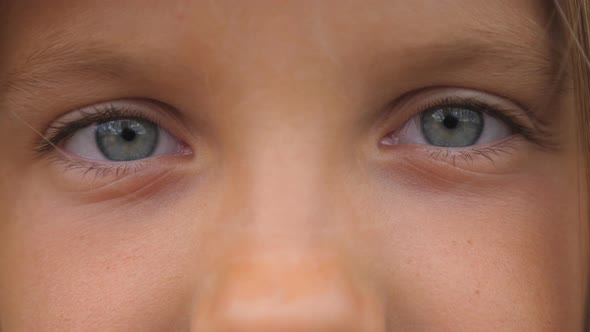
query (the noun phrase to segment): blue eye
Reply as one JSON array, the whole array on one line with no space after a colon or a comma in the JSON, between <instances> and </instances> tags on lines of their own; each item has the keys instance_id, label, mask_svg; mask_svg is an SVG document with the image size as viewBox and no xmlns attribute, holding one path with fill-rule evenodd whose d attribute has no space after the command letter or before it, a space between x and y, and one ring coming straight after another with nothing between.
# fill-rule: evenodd
<instances>
[{"instance_id":1,"label":"blue eye","mask_svg":"<svg viewBox=\"0 0 590 332\"><path fill-rule=\"evenodd\" d=\"M126 119L109 121L98 124L95 130L95 137L96 143L102 154L110 161L129 161L143 159L150 157L154 152L158 144L159 132L158 127L154 124L146 120Z\"/></svg>"},{"instance_id":2,"label":"blue eye","mask_svg":"<svg viewBox=\"0 0 590 332\"><path fill-rule=\"evenodd\" d=\"M390 134L382 140L382 144L389 145L416 144L433 146L439 148L464 148L488 143L514 135L513 125L508 121L503 120L500 111L493 111L489 107L487 112L480 111L481 107L463 106L449 106L443 105L430 108L414 116L399 129ZM497 117L492 115L498 113Z\"/></svg>"},{"instance_id":3,"label":"blue eye","mask_svg":"<svg viewBox=\"0 0 590 332\"><path fill-rule=\"evenodd\" d=\"M420 121L422 134L428 143L434 146L443 147L465 147L473 145L477 143L481 136L484 128L484 118L481 112L462 108L436 108L422 113L420 117Z\"/></svg>"},{"instance_id":4,"label":"blue eye","mask_svg":"<svg viewBox=\"0 0 590 332\"><path fill-rule=\"evenodd\" d=\"M100 161L123 162L137 161L159 155L180 153L182 149L181 144L165 130L149 120L131 117L100 121L78 130L64 142L64 149L68 152L83 158Z\"/></svg>"}]
</instances>

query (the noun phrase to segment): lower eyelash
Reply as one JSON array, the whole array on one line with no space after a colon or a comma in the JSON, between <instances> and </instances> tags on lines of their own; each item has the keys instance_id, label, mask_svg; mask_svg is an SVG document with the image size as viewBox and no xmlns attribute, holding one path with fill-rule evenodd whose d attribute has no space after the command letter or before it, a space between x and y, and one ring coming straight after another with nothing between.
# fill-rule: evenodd
<instances>
[{"instance_id":1,"label":"lower eyelash","mask_svg":"<svg viewBox=\"0 0 590 332\"><path fill-rule=\"evenodd\" d=\"M115 181L126 176L134 174L145 168L145 164L140 162L130 163L110 164L86 162L80 161L66 157L65 155L58 154L50 158L50 163L58 164L62 167L64 171L77 171L81 172L82 178L92 175L96 178L113 177L112 181Z\"/></svg>"},{"instance_id":2,"label":"lower eyelash","mask_svg":"<svg viewBox=\"0 0 590 332\"><path fill-rule=\"evenodd\" d=\"M514 144L519 140L527 140L525 137L514 136L492 146L480 148L463 149L443 148L428 148L427 151L429 157L435 160L448 163L456 167L457 162L463 162L471 165L478 159L482 158L494 164L495 164L495 158L505 155L510 155L519 149Z\"/></svg>"}]
</instances>

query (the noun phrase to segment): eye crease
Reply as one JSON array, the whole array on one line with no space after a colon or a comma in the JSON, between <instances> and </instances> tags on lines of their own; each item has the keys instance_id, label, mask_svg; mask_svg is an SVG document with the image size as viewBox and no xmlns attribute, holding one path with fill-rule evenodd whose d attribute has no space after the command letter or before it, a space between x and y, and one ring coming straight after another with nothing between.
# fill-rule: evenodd
<instances>
[{"instance_id":1,"label":"eye crease","mask_svg":"<svg viewBox=\"0 0 590 332\"><path fill-rule=\"evenodd\" d=\"M105 163L117 163L122 164L139 161L161 155L183 154L183 144L157 123L146 117L146 113L142 111L131 102L122 104L115 102L91 107L89 111L85 110L71 112L80 114L76 120L60 121L50 127L51 133L47 139L39 144L37 151L44 152L51 150L54 146L61 147L64 151L89 163L95 163L91 167ZM381 140L382 145L424 145L436 149L461 150L462 157L469 153L471 149L513 136L517 134L534 142L540 134L534 135L535 131L527 125L520 123L523 115L516 115L516 110L502 110L499 106L480 100L474 96L462 97L460 92L445 92L451 95L426 104L426 106L412 106L410 109L412 116L406 123ZM420 100L429 97L417 95L416 99ZM474 153L481 155L481 150Z\"/></svg>"},{"instance_id":2,"label":"eye crease","mask_svg":"<svg viewBox=\"0 0 590 332\"><path fill-rule=\"evenodd\" d=\"M111 103L106 105L98 105L68 114L72 119L58 121L50 127L46 138L37 146L36 150L41 153L49 152L56 147L74 158L81 158L84 163L119 163L134 162L162 155L183 155L187 153L187 147L157 122L150 119L147 112L143 111L139 104L132 107L133 103Z\"/></svg>"},{"instance_id":3,"label":"eye crease","mask_svg":"<svg viewBox=\"0 0 590 332\"><path fill-rule=\"evenodd\" d=\"M445 96L432 102L427 102L425 106L418 106L422 103L421 99L428 99L428 95L424 97L419 96L414 98L419 100L418 105L410 108L418 108L418 112L413 111L410 118L402 126L388 134L380 143L387 145L410 145L414 144L431 146L435 148L460 149L466 149L492 143L511 136L519 135L534 143L543 144L541 137L549 137L548 133L539 133L532 125L533 120L528 118L524 111L516 109L516 106L505 107L491 102L481 100L470 93L464 96L465 92L455 91L452 97ZM443 90L444 94L449 93Z\"/></svg>"}]
</instances>

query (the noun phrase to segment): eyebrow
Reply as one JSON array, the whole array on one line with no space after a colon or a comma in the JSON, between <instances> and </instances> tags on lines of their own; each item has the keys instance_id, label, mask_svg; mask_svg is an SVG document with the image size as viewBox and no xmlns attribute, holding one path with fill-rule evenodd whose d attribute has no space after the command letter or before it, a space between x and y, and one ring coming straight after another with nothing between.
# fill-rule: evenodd
<instances>
[{"instance_id":1,"label":"eyebrow","mask_svg":"<svg viewBox=\"0 0 590 332\"><path fill-rule=\"evenodd\" d=\"M568 50L565 38L561 38L560 21L551 17L548 23L544 26L532 21L522 22L516 27L483 26L466 32L463 36L432 42L412 42L397 51L397 56L402 55L410 59L403 64L408 66L407 71L412 72L428 73L430 77L456 77L455 82L464 79L466 84L477 83L484 79L493 82L510 82L510 88L514 87L521 91L528 91L529 102L522 105L531 110L542 112L566 92L571 90L571 74L567 56ZM502 97L510 97L514 101L520 99L518 95L508 93ZM533 94L538 100L532 100ZM499 85L489 84L493 87ZM465 88L470 86L457 86ZM480 69L485 65L485 70Z\"/></svg>"},{"instance_id":2,"label":"eyebrow","mask_svg":"<svg viewBox=\"0 0 590 332\"><path fill-rule=\"evenodd\" d=\"M525 82L527 77L521 75L529 75L542 80L545 86L555 92L564 80L567 72L559 69L563 56L561 48L554 46L547 36L540 36L538 45L524 44L521 39L501 37L495 32L484 30L464 38L432 44L409 45L398 50L411 59L411 66L423 70L454 70L459 69L471 63L491 62L495 63L495 68L503 68L497 75L509 74L514 70ZM29 96L36 96L38 91L57 87L68 78L86 78L110 80L120 80L133 75L143 74L142 68L162 66L148 56L140 58L121 52L119 48L107 44L94 42L90 44L83 41L64 41L62 37L50 38L46 46L38 49L23 60L14 68L9 71L3 80L0 75L0 86L4 86L4 92L9 93L16 92Z\"/></svg>"},{"instance_id":3,"label":"eyebrow","mask_svg":"<svg viewBox=\"0 0 590 332\"><path fill-rule=\"evenodd\" d=\"M494 70L486 72L489 78L508 77L524 84L540 83L547 88L557 92L570 75L566 64L564 50L555 46L548 40L539 40L538 45L529 45L506 38L485 38L459 40L448 43L444 42L425 46L421 45L415 48L410 47L403 51L407 57L412 57L412 65L423 70L439 71L443 72L458 71L472 65L478 66L484 63Z\"/></svg>"},{"instance_id":4,"label":"eyebrow","mask_svg":"<svg viewBox=\"0 0 590 332\"><path fill-rule=\"evenodd\" d=\"M65 76L88 77L102 77L106 79L121 79L134 65L130 58L109 50L112 48L95 45L86 46L78 43L65 43L61 42L51 44L32 53L18 65L7 73L4 85L7 92L16 91L34 94L36 89L43 89L60 83L59 77Z\"/></svg>"}]
</instances>

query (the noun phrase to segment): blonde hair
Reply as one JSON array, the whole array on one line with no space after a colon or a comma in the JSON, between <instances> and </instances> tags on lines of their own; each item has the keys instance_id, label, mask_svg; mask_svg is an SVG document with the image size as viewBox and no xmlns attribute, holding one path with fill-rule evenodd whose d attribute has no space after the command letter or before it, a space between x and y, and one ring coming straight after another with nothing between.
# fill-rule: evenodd
<instances>
[{"instance_id":1,"label":"blonde hair","mask_svg":"<svg viewBox=\"0 0 590 332\"><path fill-rule=\"evenodd\" d=\"M558 9L568 22L567 27L572 36L571 51L568 52L571 65L572 76L575 94L575 105L577 105L578 134L580 151L580 159L585 167L581 169L587 170L589 165L590 159L589 153L590 151L590 5L587 0L570 0L561 5ZM585 178L590 183L590 172L586 171Z\"/></svg>"},{"instance_id":2,"label":"blonde hair","mask_svg":"<svg viewBox=\"0 0 590 332\"><path fill-rule=\"evenodd\" d=\"M575 94L574 98L578 128L579 156L581 174L580 175L580 199L587 200L580 205L585 211L580 212L588 217L588 225L590 225L590 106L590 5L587 0L574 0L564 1L554 0L558 12L564 20L567 33L571 36L567 54L571 65L572 81ZM588 295L586 299L586 311L585 330L590 332L590 280L588 280Z\"/></svg>"}]
</instances>

